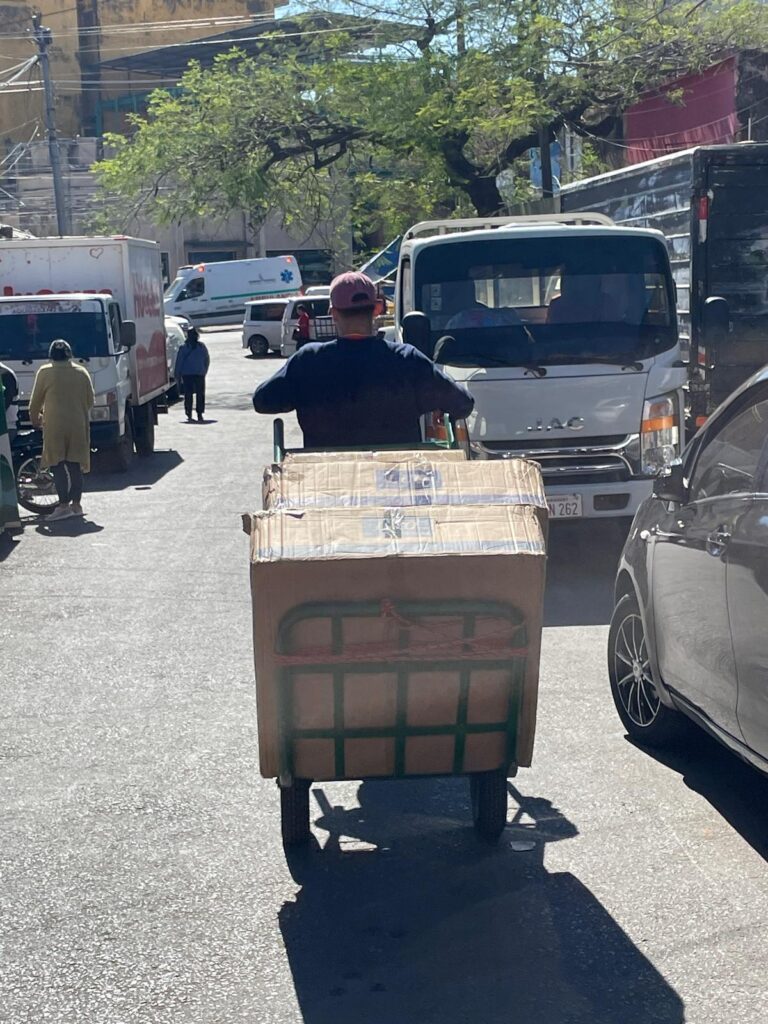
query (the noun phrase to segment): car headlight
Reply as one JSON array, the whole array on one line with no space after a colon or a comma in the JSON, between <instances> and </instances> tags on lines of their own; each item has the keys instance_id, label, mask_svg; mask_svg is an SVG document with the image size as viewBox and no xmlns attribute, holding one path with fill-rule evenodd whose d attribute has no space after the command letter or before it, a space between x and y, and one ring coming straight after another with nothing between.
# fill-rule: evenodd
<instances>
[{"instance_id":1,"label":"car headlight","mask_svg":"<svg viewBox=\"0 0 768 1024\"><path fill-rule=\"evenodd\" d=\"M644 404L641 428L641 464L643 474L654 475L677 459L680 454L680 413L677 393L672 393L647 400Z\"/></svg>"}]
</instances>

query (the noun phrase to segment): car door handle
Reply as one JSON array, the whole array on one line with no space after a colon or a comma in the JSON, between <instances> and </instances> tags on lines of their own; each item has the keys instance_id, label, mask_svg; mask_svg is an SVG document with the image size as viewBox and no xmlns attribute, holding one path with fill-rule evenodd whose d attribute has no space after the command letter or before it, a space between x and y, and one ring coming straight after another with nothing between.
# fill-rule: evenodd
<instances>
[{"instance_id":1,"label":"car door handle","mask_svg":"<svg viewBox=\"0 0 768 1024\"><path fill-rule=\"evenodd\" d=\"M706 539L706 552L714 557L720 557L731 539L731 531L724 525L716 528Z\"/></svg>"}]
</instances>

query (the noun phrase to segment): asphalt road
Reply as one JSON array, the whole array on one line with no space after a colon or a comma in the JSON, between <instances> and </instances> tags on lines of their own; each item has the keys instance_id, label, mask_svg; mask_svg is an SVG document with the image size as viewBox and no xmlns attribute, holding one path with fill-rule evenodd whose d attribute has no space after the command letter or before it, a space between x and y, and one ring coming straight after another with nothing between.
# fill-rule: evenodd
<instances>
[{"instance_id":1,"label":"asphalt road","mask_svg":"<svg viewBox=\"0 0 768 1024\"><path fill-rule=\"evenodd\" d=\"M157 453L123 477L91 477L84 501L88 519L48 527L29 521L18 543L0 542L0 1021L16 1024L521 1024L764 1023L768 1018L768 783L706 740L660 759L629 744L609 700L604 653L618 540L603 528L564 527L553 531L535 766L513 780L509 828L496 848L480 845L471 830L465 785L442 781L315 786L312 801L316 847L288 865L280 845L277 788L258 776L246 542L239 513L259 506L261 468L270 454L270 423L253 415L248 393L279 361L246 359L235 331L207 335L212 357L207 425L187 425L178 407L160 421Z\"/></svg>"}]
</instances>

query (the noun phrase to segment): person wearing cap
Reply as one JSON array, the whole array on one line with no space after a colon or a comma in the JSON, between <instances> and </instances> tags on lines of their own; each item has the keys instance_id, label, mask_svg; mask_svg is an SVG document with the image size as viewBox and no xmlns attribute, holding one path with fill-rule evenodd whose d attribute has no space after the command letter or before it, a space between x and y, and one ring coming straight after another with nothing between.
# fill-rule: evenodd
<instances>
[{"instance_id":1,"label":"person wearing cap","mask_svg":"<svg viewBox=\"0 0 768 1024\"><path fill-rule=\"evenodd\" d=\"M30 400L29 413L32 424L43 431L42 468L51 467L59 503L47 518L48 522L83 515L81 501L83 486L83 472L90 471L90 410L94 403L94 393L90 374L84 367L72 362L72 349L67 341L59 339L52 342L49 349L50 362L42 365L37 372Z\"/></svg>"},{"instance_id":2,"label":"person wearing cap","mask_svg":"<svg viewBox=\"0 0 768 1024\"><path fill-rule=\"evenodd\" d=\"M373 323L378 300L374 284L365 274L350 272L339 275L331 284L330 305L338 336L334 341L305 343L271 378L260 385L253 394L253 405L257 413L274 414L296 410L307 448L319 449L414 444L422 441L420 416L437 410L458 419L467 417L475 404L467 389L448 378L435 364L412 346L388 341L377 335Z\"/></svg>"}]
</instances>

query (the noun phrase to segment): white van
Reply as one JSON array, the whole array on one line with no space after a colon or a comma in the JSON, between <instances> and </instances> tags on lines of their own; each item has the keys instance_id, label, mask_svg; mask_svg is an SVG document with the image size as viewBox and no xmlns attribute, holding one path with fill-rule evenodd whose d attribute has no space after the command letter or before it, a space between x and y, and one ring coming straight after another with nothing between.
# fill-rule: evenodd
<instances>
[{"instance_id":1,"label":"white van","mask_svg":"<svg viewBox=\"0 0 768 1024\"><path fill-rule=\"evenodd\" d=\"M197 326L223 325L243 322L245 303L250 300L282 297L294 295L301 290L302 282L300 270L295 257L288 255L275 257L201 264L180 268L178 275L165 292L164 305L166 315L186 316Z\"/></svg>"},{"instance_id":2,"label":"white van","mask_svg":"<svg viewBox=\"0 0 768 1024\"><path fill-rule=\"evenodd\" d=\"M297 344L293 336L298 324L298 310L300 306L306 307L310 317L310 340L326 341L336 336L329 314L330 304L330 293L327 289L323 295L315 294L295 297L288 302L284 311L282 325L281 354L287 357L296 352Z\"/></svg>"},{"instance_id":3,"label":"white van","mask_svg":"<svg viewBox=\"0 0 768 1024\"><path fill-rule=\"evenodd\" d=\"M280 353L281 349L283 318L285 310L291 300L284 298L247 302L243 324L242 347L249 350L254 357L264 357L271 351Z\"/></svg>"}]
</instances>

